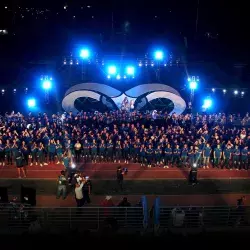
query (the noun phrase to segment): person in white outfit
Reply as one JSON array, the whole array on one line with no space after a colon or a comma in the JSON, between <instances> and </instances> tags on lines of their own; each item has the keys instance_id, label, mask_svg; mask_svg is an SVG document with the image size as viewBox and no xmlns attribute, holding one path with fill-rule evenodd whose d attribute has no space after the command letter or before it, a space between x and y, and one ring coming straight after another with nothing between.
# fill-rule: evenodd
<instances>
[{"instance_id":1,"label":"person in white outfit","mask_svg":"<svg viewBox=\"0 0 250 250\"><path fill-rule=\"evenodd\" d=\"M83 193L82 189L84 184L83 182L77 182L75 186L75 200L76 198L77 207L82 207L83 205Z\"/></svg>"}]
</instances>

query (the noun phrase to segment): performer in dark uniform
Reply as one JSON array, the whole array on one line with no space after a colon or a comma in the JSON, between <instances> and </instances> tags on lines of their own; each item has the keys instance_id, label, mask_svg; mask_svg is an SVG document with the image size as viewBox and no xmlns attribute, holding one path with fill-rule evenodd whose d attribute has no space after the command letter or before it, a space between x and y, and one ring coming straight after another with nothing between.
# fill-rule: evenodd
<instances>
[{"instance_id":1,"label":"performer in dark uniform","mask_svg":"<svg viewBox=\"0 0 250 250\"><path fill-rule=\"evenodd\" d=\"M173 167L174 165L178 167L180 162L180 155L181 151L180 150L179 145L176 145L174 149L173 150L173 158L172 163Z\"/></svg>"},{"instance_id":2,"label":"performer in dark uniform","mask_svg":"<svg viewBox=\"0 0 250 250\"><path fill-rule=\"evenodd\" d=\"M186 166L188 157L188 149L187 144L185 144L182 150L181 155L181 159L183 166Z\"/></svg>"},{"instance_id":3,"label":"performer in dark uniform","mask_svg":"<svg viewBox=\"0 0 250 250\"><path fill-rule=\"evenodd\" d=\"M241 166L246 170L248 170L248 166L247 162L248 158L248 146L246 146L242 149L241 154ZM241 170L241 167L240 168Z\"/></svg>"},{"instance_id":4,"label":"performer in dark uniform","mask_svg":"<svg viewBox=\"0 0 250 250\"><path fill-rule=\"evenodd\" d=\"M193 146L190 146L190 148L188 152L189 161L189 165L192 167L194 165L195 161L195 152Z\"/></svg>"},{"instance_id":5,"label":"performer in dark uniform","mask_svg":"<svg viewBox=\"0 0 250 250\"><path fill-rule=\"evenodd\" d=\"M155 151L155 162L157 166L160 166L160 164L162 161L162 152L161 145L158 145L157 149Z\"/></svg>"},{"instance_id":6,"label":"performer in dark uniform","mask_svg":"<svg viewBox=\"0 0 250 250\"><path fill-rule=\"evenodd\" d=\"M33 166L31 165L36 164L36 166L38 161L37 152L38 149L36 143L34 142L31 147L31 162L30 166Z\"/></svg>"},{"instance_id":7,"label":"performer in dark uniform","mask_svg":"<svg viewBox=\"0 0 250 250\"><path fill-rule=\"evenodd\" d=\"M85 163L89 160L89 148L90 146L87 140L85 140L83 144L83 155Z\"/></svg>"},{"instance_id":8,"label":"performer in dark uniform","mask_svg":"<svg viewBox=\"0 0 250 250\"><path fill-rule=\"evenodd\" d=\"M239 170L240 162L240 150L238 146L239 145L236 145L234 150L233 153L233 165L235 169L236 167L236 170Z\"/></svg>"},{"instance_id":9,"label":"performer in dark uniform","mask_svg":"<svg viewBox=\"0 0 250 250\"><path fill-rule=\"evenodd\" d=\"M97 144L95 140L93 140L93 143L92 141L90 148L91 146L91 153L92 161L93 163L97 163Z\"/></svg>"},{"instance_id":10,"label":"performer in dark uniform","mask_svg":"<svg viewBox=\"0 0 250 250\"><path fill-rule=\"evenodd\" d=\"M152 146L150 143L149 146L146 150L147 163L149 168L153 167L152 166L152 163L154 152L152 148Z\"/></svg>"},{"instance_id":11,"label":"performer in dark uniform","mask_svg":"<svg viewBox=\"0 0 250 250\"><path fill-rule=\"evenodd\" d=\"M118 186L121 191L123 190L123 185L124 175L124 171L123 173L122 169L120 165L117 169L117 182Z\"/></svg>"},{"instance_id":12,"label":"performer in dark uniform","mask_svg":"<svg viewBox=\"0 0 250 250\"><path fill-rule=\"evenodd\" d=\"M219 168L220 163L222 155L222 151L220 145L216 145L218 146L214 149L214 163L213 167Z\"/></svg>"},{"instance_id":13,"label":"performer in dark uniform","mask_svg":"<svg viewBox=\"0 0 250 250\"><path fill-rule=\"evenodd\" d=\"M140 150L141 146L140 139L137 139L134 145L136 157L136 162L140 162Z\"/></svg>"},{"instance_id":14,"label":"performer in dark uniform","mask_svg":"<svg viewBox=\"0 0 250 250\"><path fill-rule=\"evenodd\" d=\"M117 141L116 143L115 150L115 158L114 162L119 162L120 163L122 155L122 152L121 141Z\"/></svg>"},{"instance_id":15,"label":"performer in dark uniform","mask_svg":"<svg viewBox=\"0 0 250 250\"><path fill-rule=\"evenodd\" d=\"M207 143L203 150L203 168L209 168L210 160L211 152L212 150L209 143Z\"/></svg>"},{"instance_id":16,"label":"performer in dark uniform","mask_svg":"<svg viewBox=\"0 0 250 250\"><path fill-rule=\"evenodd\" d=\"M197 165L198 168L199 166L199 169L202 165L203 160L202 159L202 149L198 147L195 147L195 161Z\"/></svg>"},{"instance_id":17,"label":"performer in dark uniform","mask_svg":"<svg viewBox=\"0 0 250 250\"><path fill-rule=\"evenodd\" d=\"M21 150L17 150L15 153L15 160L18 174L18 178L21 178L21 172L22 172L24 177L26 177L26 175L24 167L24 158L22 153Z\"/></svg>"},{"instance_id":18,"label":"performer in dark uniform","mask_svg":"<svg viewBox=\"0 0 250 250\"><path fill-rule=\"evenodd\" d=\"M82 189L83 193L83 205L87 202L89 205L91 202L90 197L92 186L91 181L90 181L88 176L87 176L83 179L85 179L84 184Z\"/></svg>"},{"instance_id":19,"label":"performer in dark uniform","mask_svg":"<svg viewBox=\"0 0 250 250\"><path fill-rule=\"evenodd\" d=\"M104 140L102 140L100 145L99 148L99 156L100 162L101 162L105 161L106 157L105 155L106 153L106 146Z\"/></svg>"},{"instance_id":20,"label":"performer in dark uniform","mask_svg":"<svg viewBox=\"0 0 250 250\"><path fill-rule=\"evenodd\" d=\"M129 164L127 163L129 163L130 153L130 146L128 142L126 141L125 140L123 151L124 149L123 153L124 151L124 155L125 163Z\"/></svg>"},{"instance_id":21,"label":"performer in dark uniform","mask_svg":"<svg viewBox=\"0 0 250 250\"><path fill-rule=\"evenodd\" d=\"M169 168L169 166L172 160L172 149L170 144L169 143L165 149L165 155L164 164L164 168Z\"/></svg>"},{"instance_id":22,"label":"performer in dark uniform","mask_svg":"<svg viewBox=\"0 0 250 250\"><path fill-rule=\"evenodd\" d=\"M12 165L12 153L11 146L9 140L7 140L7 142L5 146L5 153L7 160L7 165Z\"/></svg>"},{"instance_id":23,"label":"performer in dark uniform","mask_svg":"<svg viewBox=\"0 0 250 250\"><path fill-rule=\"evenodd\" d=\"M26 142L23 142L21 150L23 155L24 160L23 161L24 165L27 166L28 165L29 155L29 150L25 143Z\"/></svg>"},{"instance_id":24,"label":"performer in dark uniform","mask_svg":"<svg viewBox=\"0 0 250 250\"><path fill-rule=\"evenodd\" d=\"M130 142L130 147L131 161L134 163L136 163L136 157L135 142L133 141Z\"/></svg>"},{"instance_id":25,"label":"performer in dark uniform","mask_svg":"<svg viewBox=\"0 0 250 250\"><path fill-rule=\"evenodd\" d=\"M144 166L146 161L146 149L144 144L142 144L140 148L140 158L141 166Z\"/></svg>"},{"instance_id":26,"label":"performer in dark uniform","mask_svg":"<svg viewBox=\"0 0 250 250\"><path fill-rule=\"evenodd\" d=\"M232 169L231 164L230 166L230 162L232 151L231 147L228 145L227 145L224 150L223 153L224 162L223 167L226 167L228 169Z\"/></svg>"},{"instance_id":27,"label":"performer in dark uniform","mask_svg":"<svg viewBox=\"0 0 250 250\"><path fill-rule=\"evenodd\" d=\"M113 160L113 150L114 146L113 145L112 140L109 140L108 144L107 142L107 160L110 162L114 161Z\"/></svg>"}]
</instances>

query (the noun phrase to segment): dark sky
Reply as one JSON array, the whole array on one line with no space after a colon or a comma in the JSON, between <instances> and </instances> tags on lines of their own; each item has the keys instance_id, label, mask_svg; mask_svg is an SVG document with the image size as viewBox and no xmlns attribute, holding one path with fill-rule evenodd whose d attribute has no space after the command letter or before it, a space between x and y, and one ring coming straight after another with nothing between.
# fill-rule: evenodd
<instances>
[{"instance_id":1,"label":"dark sky","mask_svg":"<svg viewBox=\"0 0 250 250\"><path fill-rule=\"evenodd\" d=\"M134 53L139 48L142 52L154 44L167 44L172 48L184 46L184 37L188 38L188 45L190 54L199 54L199 59L203 56L213 60L219 60L226 57L238 60L246 60L248 56L248 46L249 42L248 27L249 19L247 1L236 1L232 2L215 0L199 0L199 6L197 32L196 27L198 0L142 1L131 0L115 1L96 0L80 1L26 1L16 0L2 3L0 9L0 26L9 30L8 38L0 37L2 52L15 54L20 51L36 51L40 49L46 55L57 55L65 53L78 43L85 42L92 43L99 49L111 50L113 54L123 51ZM37 15L37 10L44 10L43 7L50 11ZM112 14L113 16L113 31L112 28ZM63 6L67 6L66 11Z\"/></svg>"}]
</instances>

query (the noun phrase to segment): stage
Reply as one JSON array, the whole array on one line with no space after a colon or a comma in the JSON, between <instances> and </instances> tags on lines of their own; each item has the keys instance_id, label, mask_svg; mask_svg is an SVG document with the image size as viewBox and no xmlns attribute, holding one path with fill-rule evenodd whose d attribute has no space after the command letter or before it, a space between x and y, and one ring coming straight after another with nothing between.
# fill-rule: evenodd
<instances>
[{"instance_id":1,"label":"stage","mask_svg":"<svg viewBox=\"0 0 250 250\"><path fill-rule=\"evenodd\" d=\"M89 163L87 164L79 164L76 168L88 176L93 180L114 180L116 177L116 168L120 165L127 168L129 172L125 175L125 179L130 180L155 180L174 179L178 179L183 180L188 178L189 173L190 169L186 168L170 168L166 169L158 167L146 168L148 167L141 167L140 164L128 164L106 163L99 163L95 164ZM246 179L250 178L250 170L239 170L217 169L210 168L208 169L198 169L198 179ZM27 179L56 179L60 172L60 171L65 168L61 165L57 165L54 164L42 167L38 166L27 166ZM0 166L0 179L10 179L17 178L17 171L15 166L8 166Z\"/></svg>"}]
</instances>

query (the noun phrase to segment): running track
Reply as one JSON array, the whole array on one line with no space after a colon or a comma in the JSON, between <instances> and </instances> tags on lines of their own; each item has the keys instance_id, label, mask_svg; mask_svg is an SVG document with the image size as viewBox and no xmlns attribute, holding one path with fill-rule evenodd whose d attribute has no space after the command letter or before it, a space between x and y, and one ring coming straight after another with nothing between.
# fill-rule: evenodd
<instances>
[{"instance_id":1,"label":"running track","mask_svg":"<svg viewBox=\"0 0 250 250\"><path fill-rule=\"evenodd\" d=\"M229 205L235 205L237 200L244 194L210 194L208 195L167 195L161 196L161 205L180 205L187 206L191 205L206 206ZM127 165L123 164L119 164L120 166L128 168L128 173L125 178L132 180L168 179L186 179L189 173L189 169L183 169L171 168L167 169L159 168L153 168L149 169L141 166L138 164L131 164ZM88 175L93 179L112 179L116 178L116 169L118 164L108 163L102 164L93 164L79 165L78 167L84 174ZM240 170L242 171L231 170L209 169L199 169L198 174L198 179L246 179L250 178L250 171ZM62 165L52 165L43 167L37 166L27 167L27 179L40 179L55 180L63 167ZM68 196L66 200L57 200L53 195L37 195L37 207L76 207L75 201L73 196ZM12 179L17 178L17 172L15 166L0 166L0 179ZM100 205L101 202L106 196L92 196L92 205ZM137 195L129 195L128 198L131 203L135 204L140 200L141 196ZM118 195L113 196L113 201L116 205L122 198L122 196ZM152 205L156 196L152 195L148 196L149 205ZM247 204L250 205L250 195L248 195Z\"/></svg>"},{"instance_id":2,"label":"running track","mask_svg":"<svg viewBox=\"0 0 250 250\"><path fill-rule=\"evenodd\" d=\"M116 169L118 165L128 168L128 172L125 178L131 180L139 180L162 179L187 179L189 173L189 169L177 168L173 168L165 169L157 167L155 168L150 168L142 167L138 164L129 164L127 165L123 164L107 163L102 164L91 164L79 165L78 167L84 174L89 176L93 179L112 179L116 178ZM238 170L216 169L198 169L198 179L246 179L250 178L250 170L246 171L247 170L236 171ZM63 168L63 165L50 165L41 167L39 166L31 166L27 167L27 178L34 179L55 179ZM0 178L8 179L13 178L17 178L17 172L15 166L0 166Z\"/></svg>"},{"instance_id":3,"label":"running track","mask_svg":"<svg viewBox=\"0 0 250 250\"><path fill-rule=\"evenodd\" d=\"M244 194L211 194L209 195L165 195L159 196L161 201L161 206L174 206L178 205L183 206L191 206L189 205L198 206L223 206L228 205L235 206L238 199ZM55 196L47 195L37 195L37 207L75 207L76 203L73 196L68 196L65 201L61 199L57 200ZM101 202L105 199L105 196L92 196L91 199L92 202L90 206L100 206ZM133 205L137 204L140 200L142 196L136 195L128 195L128 199L131 203ZM153 205L154 201L157 196L153 195L147 195L149 207ZM121 200L122 196L117 195L112 197L113 202L116 206ZM245 204L246 205L250 206L250 195L246 195L247 198Z\"/></svg>"}]
</instances>

